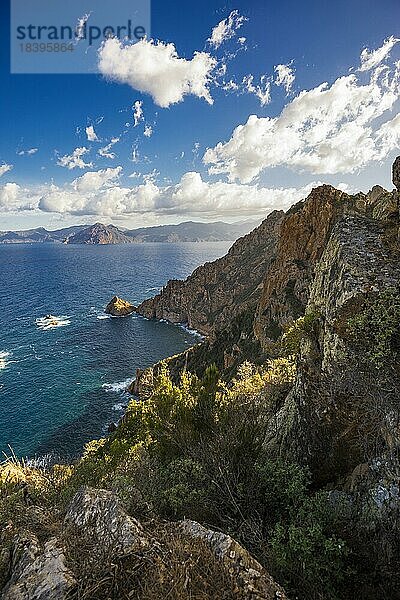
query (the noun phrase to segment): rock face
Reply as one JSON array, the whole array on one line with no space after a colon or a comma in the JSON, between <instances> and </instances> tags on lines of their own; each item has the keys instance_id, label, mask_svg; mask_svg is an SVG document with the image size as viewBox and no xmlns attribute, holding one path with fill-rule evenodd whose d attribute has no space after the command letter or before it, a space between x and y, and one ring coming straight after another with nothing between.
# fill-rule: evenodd
<instances>
[{"instance_id":1,"label":"rock face","mask_svg":"<svg viewBox=\"0 0 400 600\"><path fill-rule=\"evenodd\" d=\"M72 501L65 518L64 522L67 527L72 527L77 531L77 535L88 540L94 549L106 555L111 553L115 556L123 556L133 552L137 552L147 547L149 543L139 522L127 515L112 492L86 487L77 492Z\"/></svg>"},{"instance_id":2,"label":"rock face","mask_svg":"<svg viewBox=\"0 0 400 600\"><path fill-rule=\"evenodd\" d=\"M105 309L105 313L113 316L120 317L127 316L131 314L135 311L135 307L127 301L122 299L115 295L107 305Z\"/></svg>"},{"instance_id":3,"label":"rock face","mask_svg":"<svg viewBox=\"0 0 400 600\"><path fill-rule=\"evenodd\" d=\"M246 595L254 600L286 600L287 597L283 589L271 577L266 571L244 548L228 535L208 529L196 522L189 520L185 520L179 524L181 531L187 536L204 541L212 550L214 554L225 566L239 588L243 590Z\"/></svg>"},{"instance_id":4,"label":"rock face","mask_svg":"<svg viewBox=\"0 0 400 600\"><path fill-rule=\"evenodd\" d=\"M269 265L274 259L280 224L285 214L281 211L274 211L262 224L249 234L236 241L225 257L199 267L185 281L171 280L157 296L143 302L137 309L138 313L148 318L165 319L174 323L184 323L203 334L214 336L215 332L223 328L236 315L248 306L255 306L261 295L262 284Z\"/></svg>"},{"instance_id":5,"label":"rock face","mask_svg":"<svg viewBox=\"0 0 400 600\"><path fill-rule=\"evenodd\" d=\"M282 326L303 314L309 297L310 284L313 279L316 264L321 256L333 226L338 217L348 209L351 202L349 196L329 186L324 185L313 190L305 201L297 204L288 211L281 225L276 256L264 279L263 288L254 323L255 334L264 346L272 340L282 331Z\"/></svg>"},{"instance_id":6,"label":"rock face","mask_svg":"<svg viewBox=\"0 0 400 600\"><path fill-rule=\"evenodd\" d=\"M70 570L66 567L64 551L56 538L49 539L42 549L35 535L27 535L16 539L14 543L11 570L12 574L8 583L1 593L2 600L62 600L67 598L68 594L76 585L76 581Z\"/></svg>"},{"instance_id":7,"label":"rock face","mask_svg":"<svg viewBox=\"0 0 400 600\"><path fill-rule=\"evenodd\" d=\"M346 327L348 320L357 314L366 300L388 290L398 289L400 282L399 248L390 232L396 229L396 223L373 221L368 217L344 215L335 225L320 260L316 266L315 273L310 289L306 310L318 315L315 332L307 336L301 349L295 385L278 414L270 438L270 448L278 453L284 448L287 456L310 464L316 477L327 479L341 472L346 473L362 462L366 441L355 436L356 422L367 409L360 399L371 393L372 397L375 393L366 373L360 372L360 359L353 346ZM380 415L374 424L377 438L388 441L395 432L394 424L399 422L399 414L395 415L391 406L381 397L380 402ZM400 382L397 378L396 388L400 390Z\"/></svg>"},{"instance_id":8,"label":"rock face","mask_svg":"<svg viewBox=\"0 0 400 600\"><path fill-rule=\"evenodd\" d=\"M392 171L392 180L394 185L398 192L400 192L400 156L398 156L395 160L393 164Z\"/></svg>"}]
</instances>

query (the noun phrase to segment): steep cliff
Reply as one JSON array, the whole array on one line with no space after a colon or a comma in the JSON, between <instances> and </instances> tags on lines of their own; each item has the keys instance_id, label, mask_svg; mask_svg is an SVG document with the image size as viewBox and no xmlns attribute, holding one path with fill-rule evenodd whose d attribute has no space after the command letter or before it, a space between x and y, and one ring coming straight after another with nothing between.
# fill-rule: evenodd
<instances>
[{"instance_id":1,"label":"steep cliff","mask_svg":"<svg viewBox=\"0 0 400 600\"><path fill-rule=\"evenodd\" d=\"M348 229L349 223L344 218L353 216L364 220L372 236L378 224L386 229L398 219L398 194L376 186L367 194L360 193L352 196L325 184L313 190L305 200L295 205L286 213L274 212L255 230L235 243L225 257L196 269L185 281L169 281L161 293L139 305L137 311L148 318L165 319L174 323L183 322L209 337L204 343L172 362L172 369L176 364L197 370L201 363L206 364L205 355L217 362L220 368L234 367L245 359L262 360L273 351L274 344L288 325L304 313L309 300L318 265L336 226Z\"/></svg>"},{"instance_id":2,"label":"steep cliff","mask_svg":"<svg viewBox=\"0 0 400 600\"><path fill-rule=\"evenodd\" d=\"M203 375L206 366L215 362L230 387L239 367L240 380L244 360L273 367L276 357L294 368L293 380L277 389L270 389L271 375L257 400L264 407L263 448L268 458L301 465L310 470L315 489L330 489L328 513L341 511L341 532L365 569L359 589L342 591L337 597L398 598L400 498L400 409L398 400L400 392L400 156L393 165L393 192L376 185L366 194L348 195L329 186L321 186L279 218L276 224L273 252L266 261L262 285L257 286L257 302L236 306L234 312L229 309L230 294L220 295L213 309L212 327L206 312L202 315L209 327L202 325L202 331L212 333L205 341L181 355L168 360L167 365L176 381L184 369ZM169 284L168 289L180 288L182 294L173 296L173 321L187 315L186 308L194 281L196 297L201 297L201 281L191 276L184 282ZM147 316L168 315L170 295L162 294L153 301L154 312ZM243 265L237 255L229 264L231 282L243 274ZM220 264L226 265L226 258L205 267L218 281ZM150 369L144 376L148 394L158 372ZM207 311L209 304L203 302L197 309ZM135 390L141 393L140 376ZM293 530L284 541L289 544ZM201 323L201 315L196 315L196 321Z\"/></svg>"},{"instance_id":3,"label":"steep cliff","mask_svg":"<svg viewBox=\"0 0 400 600\"><path fill-rule=\"evenodd\" d=\"M197 268L185 281L173 280L169 281L160 294L140 304L137 309L138 313L148 318L165 319L174 323L184 323L204 334L214 336L216 332L232 321L233 318L249 306L255 306L260 297L262 285L270 264L274 260L279 229L284 213L280 211L274 211L262 224L249 234L236 241L225 257Z\"/></svg>"}]
</instances>

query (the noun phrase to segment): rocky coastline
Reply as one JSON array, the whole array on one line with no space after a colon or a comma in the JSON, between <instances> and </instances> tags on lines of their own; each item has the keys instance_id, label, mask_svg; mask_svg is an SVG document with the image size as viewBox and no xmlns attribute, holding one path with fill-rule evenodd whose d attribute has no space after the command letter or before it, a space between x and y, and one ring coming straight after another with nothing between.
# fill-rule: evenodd
<instances>
[{"instance_id":1,"label":"rocky coastline","mask_svg":"<svg viewBox=\"0 0 400 600\"><path fill-rule=\"evenodd\" d=\"M206 336L198 345L138 373L129 391L135 396L119 424L103 439L90 442L75 465L56 465L48 472L11 461L0 468L5 526L0 542L0 584L3 600L55 600L84 593L94 599L101 584L103 597L119 597L158 598L168 591L200 590L198 597L243 599L314 598L350 600L397 597L400 548L400 459L400 243L400 156L393 165L393 191L376 186L367 193L351 195L324 184L286 212L274 211L252 232L235 243L225 257L197 268L185 281L171 281L155 296L135 307L115 296L107 308L118 317L135 312L145 317L186 323Z\"/></svg>"}]
</instances>

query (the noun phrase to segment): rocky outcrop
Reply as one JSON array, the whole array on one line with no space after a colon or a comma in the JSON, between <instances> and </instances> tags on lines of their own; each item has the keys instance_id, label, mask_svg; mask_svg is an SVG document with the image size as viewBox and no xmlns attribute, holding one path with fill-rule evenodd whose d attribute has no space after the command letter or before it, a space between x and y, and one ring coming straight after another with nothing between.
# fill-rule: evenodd
<instances>
[{"instance_id":1,"label":"rocky outcrop","mask_svg":"<svg viewBox=\"0 0 400 600\"><path fill-rule=\"evenodd\" d=\"M4 600L63 600L67 598L69 593L76 585L75 577L67 567L64 551L58 538L49 539L42 548L35 534L27 534L18 537L14 540L11 566L11 576L0 597Z\"/></svg>"},{"instance_id":2,"label":"rocky outcrop","mask_svg":"<svg viewBox=\"0 0 400 600\"><path fill-rule=\"evenodd\" d=\"M135 311L135 306L123 299L115 295L107 305L105 309L105 313L117 317L122 317L127 316L131 314Z\"/></svg>"},{"instance_id":3,"label":"rocky outcrop","mask_svg":"<svg viewBox=\"0 0 400 600\"><path fill-rule=\"evenodd\" d=\"M148 318L165 319L174 323L183 323L205 335L215 336L215 332L221 329L248 306L255 306L260 298L263 281L269 266L274 260L280 225L284 215L283 211L273 211L262 224L249 234L236 241L225 257L199 267L185 281L173 280L169 281L160 294L140 304L137 309L138 313Z\"/></svg>"},{"instance_id":4,"label":"rocky outcrop","mask_svg":"<svg viewBox=\"0 0 400 600\"><path fill-rule=\"evenodd\" d=\"M85 538L92 547L92 551L107 555L111 554L115 557L119 557L143 550L150 545L139 522L125 513L115 495L109 491L86 487L78 491L71 503L64 520L65 526L74 529L75 533L81 540Z\"/></svg>"},{"instance_id":5,"label":"rocky outcrop","mask_svg":"<svg viewBox=\"0 0 400 600\"><path fill-rule=\"evenodd\" d=\"M347 210L354 206L349 196L333 187L324 185L313 190L305 201L297 204L288 211L281 225L276 257L268 271L264 281L262 294L257 310L254 325L255 334L264 346L275 339L282 331L282 326L303 314L309 297L310 285L314 277L315 267L323 252L335 221Z\"/></svg>"},{"instance_id":6,"label":"rocky outcrop","mask_svg":"<svg viewBox=\"0 0 400 600\"><path fill-rule=\"evenodd\" d=\"M210 573L210 559L214 561L221 573L225 588L219 590L221 597L254 600L286 600L285 592L259 563L244 548L228 535L207 529L196 522L187 520L179 523L151 523L151 536L136 519L126 513L115 494L106 490L85 487L77 492L69 505L62 528L42 546L35 534L28 533L16 537L13 547L9 581L0 593L3 600L66 600L71 597L103 597L99 591L99 596L93 595L93 591L100 590L99 581L112 582L118 598L147 598L146 591L156 582L162 598L163 590L169 592L175 588L174 576L181 579L186 598L191 596L191 587L198 584L206 589L214 589L215 583L204 581L204 573ZM201 597L209 598L217 596L206 591ZM128 569L131 577L124 577ZM137 572L138 580L132 577ZM175 575L170 575L170 568Z\"/></svg>"},{"instance_id":7,"label":"rocky outcrop","mask_svg":"<svg viewBox=\"0 0 400 600\"><path fill-rule=\"evenodd\" d=\"M185 520L179 524L180 530L186 535L195 539L201 540L209 546L214 554L224 565L236 583L235 587L243 590L245 596L255 600L285 600L287 597L282 587L277 584L261 565L244 548L228 535L204 527L195 521Z\"/></svg>"},{"instance_id":8,"label":"rocky outcrop","mask_svg":"<svg viewBox=\"0 0 400 600\"><path fill-rule=\"evenodd\" d=\"M396 352L387 362L385 369L370 374L371 366L363 370L361 353L367 351L356 347L348 331L349 320L359 314L366 302L371 301L388 291L400 289L400 257L396 234L398 222L394 209L394 194L384 192L377 195L364 214L343 214L335 224L310 282L306 312L316 315L314 328L303 341L297 367L297 375L294 387L275 417L268 444L271 451L310 465L316 478L322 481L328 481L350 471L365 459L366 454L385 448L391 451L400 445L399 425L400 415L395 399L400 387L399 371L396 367ZM384 378L388 368L391 374L390 383ZM377 211L379 206L379 218L371 218Z\"/></svg>"}]
</instances>

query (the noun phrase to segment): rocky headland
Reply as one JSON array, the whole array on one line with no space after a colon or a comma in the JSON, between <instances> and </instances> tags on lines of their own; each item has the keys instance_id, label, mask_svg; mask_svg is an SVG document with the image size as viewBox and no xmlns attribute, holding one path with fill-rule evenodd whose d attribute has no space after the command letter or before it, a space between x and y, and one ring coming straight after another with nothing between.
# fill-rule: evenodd
<instances>
[{"instance_id":1,"label":"rocky headland","mask_svg":"<svg viewBox=\"0 0 400 600\"><path fill-rule=\"evenodd\" d=\"M143 302L136 310L145 317L187 324L207 337L185 352L137 374L135 394L123 419L109 437L88 444L81 459L72 465L58 465L47 471L10 461L0 469L1 523L0 583L4 600L39 598L200 599L222 598L328 600L399 599L400 547L400 249L399 245L400 157L393 164L393 191L376 186L369 192L350 195L324 184L286 212L274 211L256 229L236 242L225 257L197 268L185 281L169 281L158 295Z\"/></svg>"}]
</instances>

